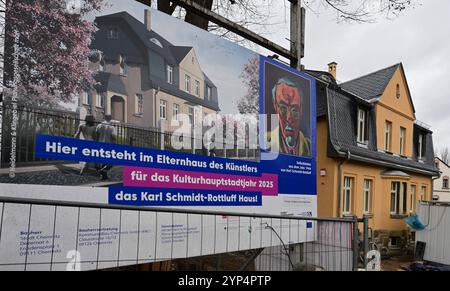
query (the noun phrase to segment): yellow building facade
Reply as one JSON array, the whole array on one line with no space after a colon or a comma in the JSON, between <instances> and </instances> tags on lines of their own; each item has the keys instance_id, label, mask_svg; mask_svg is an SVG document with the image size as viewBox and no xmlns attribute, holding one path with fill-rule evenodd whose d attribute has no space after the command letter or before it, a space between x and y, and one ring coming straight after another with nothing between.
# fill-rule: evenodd
<instances>
[{"instance_id":1,"label":"yellow building facade","mask_svg":"<svg viewBox=\"0 0 450 291\"><path fill-rule=\"evenodd\" d=\"M316 70L311 73L319 80L318 89L317 156L318 212L320 217L368 216L371 230L392 233L407 230L405 218L416 211L419 200L432 200L433 177L438 176L438 170L434 167L432 133L426 126L416 122L415 111L402 64L393 66L339 85L334 80L336 68L330 66L330 74L325 74L328 78L321 78Z\"/></svg>"}]
</instances>

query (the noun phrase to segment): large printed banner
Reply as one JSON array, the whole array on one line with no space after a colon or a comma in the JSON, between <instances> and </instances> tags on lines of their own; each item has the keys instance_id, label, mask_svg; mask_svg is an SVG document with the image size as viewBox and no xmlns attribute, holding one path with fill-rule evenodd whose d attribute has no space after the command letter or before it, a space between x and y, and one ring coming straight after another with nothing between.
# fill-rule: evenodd
<instances>
[{"instance_id":1,"label":"large printed banner","mask_svg":"<svg viewBox=\"0 0 450 291\"><path fill-rule=\"evenodd\" d=\"M142 206L287 216L317 216L315 78L291 68L280 62L260 55L133 1L103 0L88 4L64 6L64 1L27 3L30 1L10 0L6 10L6 20L9 24L6 33L3 114L1 119L0 196L78 202L93 202L108 205ZM34 211L27 218L23 216L24 206L14 208L6 204L1 216L0 269L21 268L31 256L44 268L53 269L53 257L57 239L61 265L69 249L78 251L81 257L94 252L98 255L117 243L126 248L127 240L123 241L117 230L135 222L134 215L118 218L116 212L97 220L97 213L82 218L83 227L73 228L75 222L68 218L55 222L50 220L62 214ZM157 218L157 213L147 213L157 221L138 230L129 228L130 234L140 234L129 242L131 246L147 237L156 242L151 256L122 260L120 256L110 258L112 264L85 263L82 270L165 260L169 251L171 258L202 255L281 244L275 241L265 242L262 235L267 230L262 228L259 240L254 244L190 250L179 256L173 256L173 240L163 239L164 231L170 230L173 236L173 222ZM177 224L187 233L210 231L225 221L208 224L193 217L190 221ZM306 223L297 223L296 235L289 238L289 242L313 241L314 225ZM87 244L81 237L104 237L108 244ZM29 247L31 233L35 245L45 245L38 252L31 254ZM227 227L250 228L244 223L226 220ZM227 241L240 240L241 233L227 233ZM202 245L212 244L210 237L200 234ZM28 20L31 16L42 29L35 29ZM181 235L176 243L187 243L187 237ZM45 227L56 223L57 227L50 230ZM49 247L52 261L48 264Z\"/></svg>"}]
</instances>

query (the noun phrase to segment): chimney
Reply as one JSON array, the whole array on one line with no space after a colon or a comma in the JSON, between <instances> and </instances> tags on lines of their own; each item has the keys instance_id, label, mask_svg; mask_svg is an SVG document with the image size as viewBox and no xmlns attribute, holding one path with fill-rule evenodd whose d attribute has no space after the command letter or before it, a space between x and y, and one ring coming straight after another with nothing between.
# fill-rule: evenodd
<instances>
[{"instance_id":1,"label":"chimney","mask_svg":"<svg viewBox=\"0 0 450 291\"><path fill-rule=\"evenodd\" d=\"M337 65L339 65L335 62L332 62L328 64L328 71L334 78L335 79L336 79L337 73Z\"/></svg>"},{"instance_id":2,"label":"chimney","mask_svg":"<svg viewBox=\"0 0 450 291\"><path fill-rule=\"evenodd\" d=\"M151 25L151 11L149 9L145 9L144 12L144 23L148 31L151 31L152 30Z\"/></svg>"}]
</instances>

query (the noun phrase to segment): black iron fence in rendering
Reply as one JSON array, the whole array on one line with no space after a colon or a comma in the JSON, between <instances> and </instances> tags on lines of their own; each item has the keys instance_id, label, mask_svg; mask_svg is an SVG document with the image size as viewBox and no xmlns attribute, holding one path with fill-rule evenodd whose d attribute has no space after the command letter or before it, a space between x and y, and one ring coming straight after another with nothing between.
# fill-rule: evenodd
<instances>
[{"instance_id":1,"label":"black iron fence in rendering","mask_svg":"<svg viewBox=\"0 0 450 291\"><path fill-rule=\"evenodd\" d=\"M16 145L15 151L17 156L15 160L17 167L56 162L34 157L35 147L35 139L37 133L68 137L73 137L77 131L79 125L83 122L79 117L78 113L71 111L41 108L26 106L18 106L17 110ZM112 123L116 129L117 137L114 143L146 148L174 150L172 146L172 138L175 134L171 132L164 132L156 128L148 127L141 127L129 124L117 123ZM242 143L238 143L237 138L230 141L224 137L222 144L218 145L214 151L214 155L221 157L248 159L254 160L258 157L259 151L246 145L242 148ZM13 121L13 110L10 104L4 103L3 110L1 157L0 163L2 167L9 167L11 156L11 149L13 145L11 136ZM192 137L188 137L190 146L180 150L183 151L198 154L211 154L204 145L201 138ZM179 136L179 141L187 137Z\"/></svg>"}]
</instances>

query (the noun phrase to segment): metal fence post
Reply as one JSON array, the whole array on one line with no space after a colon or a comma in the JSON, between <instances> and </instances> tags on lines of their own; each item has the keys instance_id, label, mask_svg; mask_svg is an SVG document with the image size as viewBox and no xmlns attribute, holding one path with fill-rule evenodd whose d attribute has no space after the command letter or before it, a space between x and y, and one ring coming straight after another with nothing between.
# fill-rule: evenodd
<instances>
[{"instance_id":1,"label":"metal fence post","mask_svg":"<svg viewBox=\"0 0 450 291\"><path fill-rule=\"evenodd\" d=\"M357 216L354 216L353 221L353 267L353 271L357 271L358 270L358 266L359 248L359 244L358 225L358 220Z\"/></svg>"},{"instance_id":2,"label":"metal fence post","mask_svg":"<svg viewBox=\"0 0 450 291\"><path fill-rule=\"evenodd\" d=\"M367 254L369 250L368 239L368 229L369 217L366 215L364 215L363 218L363 235L364 253L364 268L366 268L367 264Z\"/></svg>"}]
</instances>

